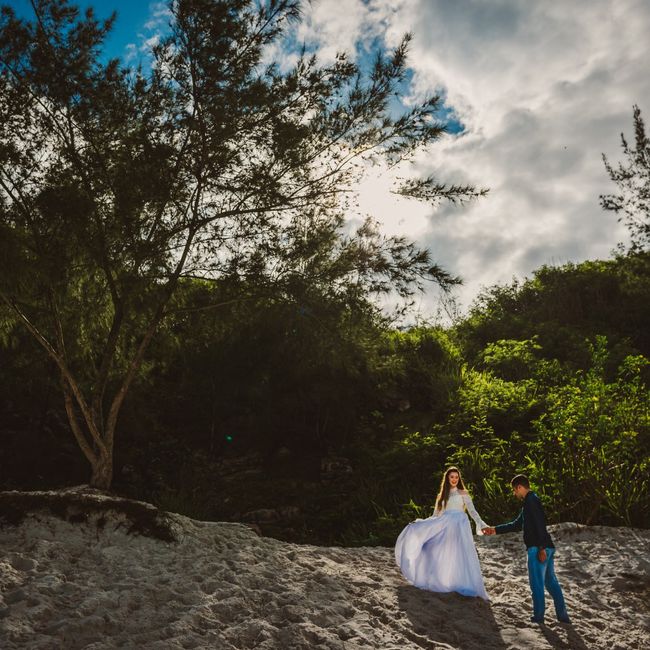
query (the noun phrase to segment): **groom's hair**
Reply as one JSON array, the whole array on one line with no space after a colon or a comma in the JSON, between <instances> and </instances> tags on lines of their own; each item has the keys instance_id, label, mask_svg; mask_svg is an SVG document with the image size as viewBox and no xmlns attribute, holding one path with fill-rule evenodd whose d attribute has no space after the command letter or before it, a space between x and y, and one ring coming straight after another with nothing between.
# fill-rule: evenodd
<instances>
[{"instance_id":1,"label":"groom's hair","mask_svg":"<svg viewBox=\"0 0 650 650\"><path fill-rule=\"evenodd\" d=\"M521 485L530 490L530 485L529 480L527 476L523 474L519 474L513 477L511 481L511 485L513 488L519 485Z\"/></svg>"}]
</instances>

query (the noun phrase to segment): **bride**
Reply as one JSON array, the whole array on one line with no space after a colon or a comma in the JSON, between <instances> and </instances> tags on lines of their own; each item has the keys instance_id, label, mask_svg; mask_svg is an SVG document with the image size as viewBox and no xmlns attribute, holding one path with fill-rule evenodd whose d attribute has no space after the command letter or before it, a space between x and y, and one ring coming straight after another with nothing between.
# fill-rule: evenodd
<instances>
[{"instance_id":1,"label":"bride","mask_svg":"<svg viewBox=\"0 0 650 650\"><path fill-rule=\"evenodd\" d=\"M408 524L399 535L395 547L395 559L405 578L417 587L436 592L457 592L466 596L477 596L488 599L470 526L465 510L469 513L476 525L477 535L487 526L479 516L463 483L460 472L456 467L450 467L445 471L437 498L433 517L419 519Z\"/></svg>"}]
</instances>

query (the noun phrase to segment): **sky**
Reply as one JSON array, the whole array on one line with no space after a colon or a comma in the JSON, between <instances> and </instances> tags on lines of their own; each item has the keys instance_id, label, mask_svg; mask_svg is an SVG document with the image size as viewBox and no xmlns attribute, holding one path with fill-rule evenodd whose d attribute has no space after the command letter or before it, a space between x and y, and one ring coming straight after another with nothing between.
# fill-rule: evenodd
<instances>
[{"instance_id":1,"label":"sky","mask_svg":"<svg viewBox=\"0 0 650 650\"><path fill-rule=\"evenodd\" d=\"M620 133L633 137L632 110L636 103L650 124L650 75L648 69L650 22L650 0L328 0L314 0L305 4L303 21L295 27L295 38L318 50L321 61L330 61L339 50L362 58L375 47L394 47L405 32L413 33L407 103L432 92L443 95L451 132L418 156L407 173L434 175L441 181L467 183L490 190L486 197L466 205L431 207L391 195L389 177L380 170L362 186L361 207L380 221L386 234L406 235L431 251L432 259L465 282L454 294L460 309L465 311L483 287L528 277L542 265L608 258L618 242L627 241L627 233L614 214L601 210L598 196L616 189L607 176L601 156L604 152L612 162L621 159ZM154 42L166 22L165 4L146 0L98 0L91 3L102 17L117 9L118 19L107 46L107 53L133 63L146 56L146 46ZM438 292L431 288L416 300L416 310L427 321L439 310ZM288 65L292 56L278 48L273 54ZM8 3L24 9L29 0L13 0Z\"/></svg>"}]
</instances>

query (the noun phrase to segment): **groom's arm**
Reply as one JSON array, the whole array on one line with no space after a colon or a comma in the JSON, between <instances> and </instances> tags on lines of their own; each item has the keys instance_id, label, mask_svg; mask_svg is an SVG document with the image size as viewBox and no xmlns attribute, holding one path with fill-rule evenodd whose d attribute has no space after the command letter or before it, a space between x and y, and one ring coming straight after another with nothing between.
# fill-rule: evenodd
<instances>
[{"instance_id":1,"label":"groom's arm","mask_svg":"<svg viewBox=\"0 0 650 650\"><path fill-rule=\"evenodd\" d=\"M517 518L510 522L495 526L494 529L496 534L501 534L510 532L521 531L523 527L523 508Z\"/></svg>"}]
</instances>

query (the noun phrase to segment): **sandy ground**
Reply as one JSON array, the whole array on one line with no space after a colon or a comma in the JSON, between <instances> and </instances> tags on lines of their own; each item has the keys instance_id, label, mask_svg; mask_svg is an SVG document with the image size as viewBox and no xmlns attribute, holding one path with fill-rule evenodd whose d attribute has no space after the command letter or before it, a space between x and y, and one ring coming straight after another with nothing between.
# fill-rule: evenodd
<instances>
[{"instance_id":1,"label":"sandy ground","mask_svg":"<svg viewBox=\"0 0 650 650\"><path fill-rule=\"evenodd\" d=\"M258 536L244 525L200 522L177 515L169 515L178 541L174 543L128 534L119 516L109 516L100 530L93 521L73 524L50 515L30 515L21 525L0 528L0 647L4 649L197 648L359 649L448 648L487 650L560 648L614 650L650 648L650 531L563 524L550 528L557 547L556 571L563 587L574 625L556 623L551 608L544 626L529 623L530 598L527 584L524 549L520 534L476 538L490 603L454 594L433 594L408 585L395 567L392 548L327 548L289 544Z\"/></svg>"}]
</instances>

